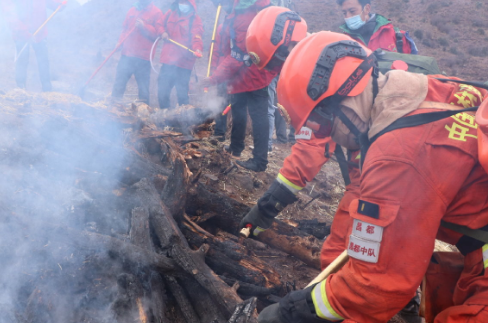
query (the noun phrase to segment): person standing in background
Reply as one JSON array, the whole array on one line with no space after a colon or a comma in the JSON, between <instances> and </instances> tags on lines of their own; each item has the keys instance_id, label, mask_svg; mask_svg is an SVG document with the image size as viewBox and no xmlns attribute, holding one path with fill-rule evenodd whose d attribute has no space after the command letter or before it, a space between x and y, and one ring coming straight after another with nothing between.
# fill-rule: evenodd
<instances>
[{"instance_id":1,"label":"person standing in background","mask_svg":"<svg viewBox=\"0 0 488 323\"><path fill-rule=\"evenodd\" d=\"M149 104L150 71L151 71L150 56L152 45L157 36L162 23L163 15L160 9L155 6L151 0L139 0L129 11L123 24L123 30L119 42L123 41L126 38L122 46L122 55L117 67L117 71L112 93L112 98L116 100L122 99L128 82L134 74L138 87L138 97L140 101Z\"/></svg>"},{"instance_id":2,"label":"person standing in background","mask_svg":"<svg viewBox=\"0 0 488 323\"><path fill-rule=\"evenodd\" d=\"M170 108L170 97L171 91L175 86L177 94L178 105L189 104L189 85L191 73L195 63L197 55L201 58L201 52L203 49L202 35L204 30L201 18L197 14L197 8L194 0L176 0L171 7L164 15L162 24L159 30L160 37L165 41L161 51L160 61L162 64L158 80L158 95L159 105L161 109ZM187 50L169 41L170 39L187 47L197 54L194 54Z\"/></svg>"},{"instance_id":3,"label":"person standing in background","mask_svg":"<svg viewBox=\"0 0 488 323\"><path fill-rule=\"evenodd\" d=\"M213 3L217 5L221 3L224 9L229 12L224 21L221 36L223 45L225 49L225 55L211 76L201 82L201 87L208 87L227 82L228 93L232 94L231 103L232 118L233 122L230 145L224 147L234 158L240 158L241 154L245 147L245 136L248 110L252 121L254 147L253 152L253 157L245 161L235 162L242 167L257 172L265 171L268 163L267 152L269 128L267 115L268 107L268 85L277 74L269 71L261 71L254 65L247 66L246 59L249 55L247 54L245 41L248 28L252 20L259 11L269 6L269 0L253 0L249 1L241 0L220 0Z\"/></svg>"},{"instance_id":4,"label":"person standing in background","mask_svg":"<svg viewBox=\"0 0 488 323\"><path fill-rule=\"evenodd\" d=\"M418 50L413 40L409 35L409 33L393 26L390 20L383 16L371 12L371 0L336 0L345 19L345 23L339 27L343 32L370 49L374 51L380 48L386 51L403 53L408 54L418 54Z\"/></svg>"},{"instance_id":5,"label":"person standing in background","mask_svg":"<svg viewBox=\"0 0 488 323\"><path fill-rule=\"evenodd\" d=\"M15 75L16 83L19 88L26 89L27 72L28 68L30 49L28 45L30 43L35 51L41 84L44 92L52 91L51 79L47 43L46 39L48 34L47 28L45 26L33 39L32 36L47 19L47 7L54 10L61 4L61 0L3 0L2 5L8 23L11 29L16 48L16 56ZM27 48L23 49L27 43Z\"/></svg>"},{"instance_id":6,"label":"person standing in background","mask_svg":"<svg viewBox=\"0 0 488 323\"><path fill-rule=\"evenodd\" d=\"M225 142L225 136L227 129L227 118L228 116L221 113L227 106L230 102L230 98L227 92L227 83L222 83L217 86L217 96L219 99L220 105L218 110L219 112L215 118L215 122L214 135L217 140L221 142ZM211 72L213 73L222 58L225 57L224 52L223 46L220 35L222 31L223 25L221 23L217 28L213 54L212 55L211 68Z\"/></svg>"}]
</instances>

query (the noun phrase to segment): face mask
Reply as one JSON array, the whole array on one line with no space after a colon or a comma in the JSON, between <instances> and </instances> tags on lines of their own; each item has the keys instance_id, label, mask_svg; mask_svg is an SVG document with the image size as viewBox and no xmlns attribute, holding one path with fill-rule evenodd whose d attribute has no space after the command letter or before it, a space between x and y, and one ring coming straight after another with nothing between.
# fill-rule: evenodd
<instances>
[{"instance_id":1,"label":"face mask","mask_svg":"<svg viewBox=\"0 0 488 323\"><path fill-rule=\"evenodd\" d=\"M188 13L191 10L191 6L188 4L182 4L180 3L178 4L180 12L184 14Z\"/></svg>"},{"instance_id":2,"label":"face mask","mask_svg":"<svg viewBox=\"0 0 488 323\"><path fill-rule=\"evenodd\" d=\"M356 30L363 26L366 22L362 20L361 15L364 12L361 12L361 14L348 18L345 18L345 21L349 29L354 30Z\"/></svg>"}]
</instances>

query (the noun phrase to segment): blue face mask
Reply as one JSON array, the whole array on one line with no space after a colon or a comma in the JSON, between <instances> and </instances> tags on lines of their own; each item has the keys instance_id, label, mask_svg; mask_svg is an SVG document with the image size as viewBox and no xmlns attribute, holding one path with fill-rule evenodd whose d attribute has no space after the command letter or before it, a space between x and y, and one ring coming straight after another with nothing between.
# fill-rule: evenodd
<instances>
[{"instance_id":1,"label":"blue face mask","mask_svg":"<svg viewBox=\"0 0 488 323\"><path fill-rule=\"evenodd\" d=\"M354 30L356 30L362 27L366 22L362 20L361 16L362 12L361 13L361 14L348 18L345 18L345 21L349 29Z\"/></svg>"},{"instance_id":2,"label":"blue face mask","mask_svg":"<svg viewBox=\"0 0 488 323\"><path fill-rule=\"evenodd\" d=\"M180 12L184 14L188 13L191 9L191 5L187 4L183 4L179 3L178 5Z\"/></svg>"}]
</instances>

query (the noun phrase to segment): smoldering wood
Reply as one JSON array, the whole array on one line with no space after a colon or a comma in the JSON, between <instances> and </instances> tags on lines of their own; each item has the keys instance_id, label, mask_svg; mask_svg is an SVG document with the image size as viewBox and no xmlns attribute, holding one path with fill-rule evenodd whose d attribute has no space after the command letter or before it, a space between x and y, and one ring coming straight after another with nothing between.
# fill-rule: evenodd
<instances>
[{"instance_id":1,"label":"smoldering wood","mask_svg":"<svg viewBox=\"0 0 488 323\"><path fill-rule=\"evenodd\" d=\"M184 159L176 150L173 143L168 141L167 143L169 147L173 148L172 159L172 171L161 194L161 197L168 210L177 222L181 222L183 218L184 208L185 210L187 192L191 173L188 168Z\"/></svg>"},{"instance_id":2,"label":"smoldering wood","mask_svg":"<svg viewBox=\"0 0 488 323\"><path fill-rule=\"evenodd\" d=\"M51 314L52 309L55 305L52 302L50 295L48 295L43 291L43 287L36 287L29 297L27 303L24 315L25 320L30 323L41 323L52 322L53 318Z\"/></svg>"},{"instance_id":3,"label":"smoldering wood","mask_svg":"<svg viewBox=\"0 0 488 323\"><path fill-rule=\"evenodd\" d=\"M131 224L129 234L130 239L131 243L139 247L149 251L154 251L150 235L149 220L149 214L146 208L141 207L137 207L132 210Z\"/></svg>"},{"instance_id":4,"label":"smoldering wood","mask_svg":"<svg viewBox=\"0 0 488 323\"><path fill-rule=\"evenodd\" d=\"M268 288L261 286L255 285L241 281L237 279L224 276L220 276L221 279L226 282L229 286L233 286L234 284L238 283L239 286L237 290L239 294L244 294L250 296L267 296L267 295L280 293L283 289L282 286L277 286L272 288Z\"/></svg>"},{"instance_id":5,"label":"smoldering wood","mask_svg":"<svg viewBox=\"0 0 488 323\"><path fill-rule=\"evenodd\" d=\"M60 240L60 244L68 243L79 250L84 250L90 252L108 252L117 257L124 262L128 262L133 265L140 266L145 266L153 268L157 271L168 274L176 274L180 269L176 262L169 258L154 252L151 252L134 245L109 236L103 235L97 233L84 231L79 231L66 227L56 226L45 224L43 228L51 231L53 236Z\"/></svg>"},{"instance_id":6,"label":"smoldering wood","mask_svg":"<svg viewBox=\"0 0 488 323\"><path fill-rule=\"evenodd\" d=\"M32 141L31 146L39 145L33 160L47 153L49 158L58 160L63 166L73 170L83 166L77 179L93 188L103 179L111 180L101 189L86 189L103 202L93 202L93 208L100 208L104 201L114 209L120 210L111 203L119 199L124 206L121 227L104 229L107 235L59 226L43 224L40 228L55 237L46 249L51 250L67 241L79 251L74 254L83 262L83 255L99 257L101 262L110 260L117 276L118 295L113 305L119 322L137 320L135 305L141 302L150 322L229 322L256 322L255 300L242 304L236 290L242 295L257 295L262 296L280 292L281 286L280 275L254 254L253 249L265 252L271 248L261 242L249 239L242 242L229 232L235 232L242 217L250 208L228 198L213 201L206 200L209 195L202 196L200 205L195 205L194 209L203 210L202 229L193 225L195 239L181 233L183 221L188 221L184 211L193 208L192 203L187 200L189 185L193 185L198 178L190 173L178 145L191 139L177 140L171 145L171 139L152 138L150 150L154 155L148 158L147 151L124 147L112 137L100 136L98 127L104 122L86 128L79 125L85 121L81 119L76 122L55 121L46 123L41 134L33 134L43 139ZM79 142L87 142L92 152L99 157L87 166L77 160L78 153L70 153ZM73 139L59 145L52 145L48 132L54 127L69 131L74 128L75 135ZM55 296L44 294L45 303L39 301L33 293L29 309L33 314L35 310L50 314L49 300L56 300ZM172 165L170 170L158 164L158 144L165 147L161 152ZM303 233L287 225L283 230L291 230L288 236L306 237ZM121 196L107 189L113 182L117 182L117 189L126 192ZM99 161L121 154L125 157L104 164ZM218 277L211 262L218 263L224 276ZM118 129L119 121L111 120L108 125ZM211 228L209 224L218 222L229 224ZM105 216L103 209L91 217ZM201 169L194 165L195 174L201 174ZM112 273L108 267L103 267L102 272ZM125 230L130 217L130 231ZM133 123L126 127L138 128ZM105 215L110 219L115 213ZM113 284L113 278L106 281ZM127 271L121 275L117 275L121 271Z\"/></svg>"},{"instance_id":7,"label":"smoldering wood","mask_svg":"<svg viewBox=\"0 0 488 323\"><path fill-rule=\"evenodd\" d=\"M257 300L254 296L238 305L235 310L233 314L227 323L257 323L257 315L256 308Z\"/></svg>"},{"instance_id":8,"label":"smoldering wood","mask_svg":"<svg viewBox=\"0 0 488 323\"><path fill-rule=\"evenodd\" d=\"M172 294L175 298L184 316L187 323L197 323L201 322L200 319L195 311L184 290L178 283L174 277L166 277L165 281L166 281L168 287Z\"/></svg>"},{"instance_id":9,"label":"smoldering wood","mask_svg":"<svg viewBox=\"0 0 488 323\"><path fill-rule=\"evenodd\" d=\"M141 283L135 275L124 273L117 276L117 282L118 292L115 299L111 305L111 310L114 314L114 317L118 323L130 323L140 321L138 304L142 304L142 300L144 296L144 291Z\"/></svg>"},{"instance_id":10,"label":"smoldering wood","mask_svg":"<svg viewBox=\"0 0 488 323\"><path fill-rule=\"evenodd\" d=\"M152 226L161 243L163 250L186 272L196 279L209 293L213 299L222 309L225 316L229 317L236 306L242 301L236 293L224 282L205 264L203 252L191 250L186 240L165 205L163 205L153 184L144 179L134 185L136 189L136 193L141 200L142 205L148 206Z\"/></svg>"},{"instance_id":11,"label":"smoldering wood","mask_svg":"<svg viewBox=\"0 0 488 323\"><path fill-rule=\"evenodd\" d=\"M150 290L150 306L152 318L151 322L152 321L156 323L164 323L169 322L166 316L165 311L167 307L167 302L165 301L164 292L166 289L163 279L159 273L152 272L149 280Z\"/></svg>"},{"instance_id":12,"label":"smoldering wood","mask_svg":"<svg viewBox=\"0 0 488 323\"><path fill-rule=\"evenodd\" d=\"M227 321L227 320L218 304L214 302L212 298L208 292L194 279L185 279L180 281L180 283L186 291L189 291L188 296L192 303L194 308L201 320L201 322L207 323L210 322L223 323Z\"/></svg>"},{"instance_id":13,"label":"smoldering wood","mask_svg":"<svg viewBox=\"0 0 488 323\"><path fill-rule=\"evenodd\" d=\"M184 230L185 235L193 248L198 247L204 243L208 244L210 248L206 256L206 260L210 267L217 273L230 275L240 281L268 288L278 288L282 285L279 274L270 266L252 254L246 247L231 240L224 239L214 236L205 236L198 232L193 232L189 230Z\"/></svg>"},{"instance_id":14,"label":"smoldering wood","mask_svg":"<svg viewBox=\"0 0 488 323\"><path fill-rule=\"evenodd\" d=\"M149 289L145 294L144 300L146 314L151 322L166 322L166 317L164 312L165 306L164 297L165 285L161 276L158 273L145 271L140 274L142 280L148 281ZM131 242L135 245L146 250L151 251L155 250L151 237L151 234L149 224L149 213L147 209L142 207L137 207L132 210L131 225L129 235Z\"/></svg>"},{"instance_id":15,"label":"smoldering wood","mask_svg":"<svg viewBox=\"0 0 488 323\"><path fill-rule=\"evenodd\" d=\"M259 235L258 240L265 243L290 255L294 256L313 268L320 269L320 253L322 245L315 237L311 236L304 237L296 236L291 236L286 234L282 234L283 231L278 228L282 225L276 222L272 226L272 227Z\"/></svg>"},{"instance_id":16,"label":"smoldering wood","mask_svg":"<svg viewBox=\"0 0 488 323\"><path fill-rule=\"evenodd\" d=\"M188 202L186 210L188 214L195 214L198 209L208 212L212 212L217 214L208 222L230 232L237 232L241 219L251 210L248 206L220 193L213 193L206 189L204 185L199 183L189 190ZM305 233L300 230L281 221L275 220L272 227L257 237L258 240L299 259L305 263L315 268L320 269L320 253L322 242L316 238Z\"/></svg>"}]
</instances>

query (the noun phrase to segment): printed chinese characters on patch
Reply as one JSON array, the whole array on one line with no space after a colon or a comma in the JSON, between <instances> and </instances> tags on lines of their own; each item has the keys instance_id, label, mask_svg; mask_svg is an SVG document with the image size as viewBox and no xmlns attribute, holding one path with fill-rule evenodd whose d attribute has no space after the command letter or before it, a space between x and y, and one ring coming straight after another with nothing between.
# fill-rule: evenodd
<instances>
[{"instance_id":1,"label":"printed chinese characters on patch","mask_svg":"<svg viewBox=\"0 0 488 323\"><path fill-rule=\"evenodd\" d=\"M348 248L348 256L371 263L377 263L383 234L383 227L355 219L354 218L352 233L350 236Z\"/></svg>"}]
</instances>

